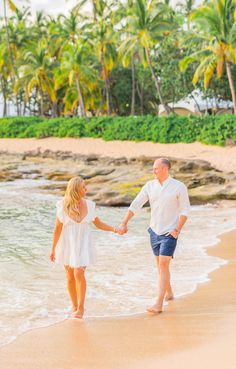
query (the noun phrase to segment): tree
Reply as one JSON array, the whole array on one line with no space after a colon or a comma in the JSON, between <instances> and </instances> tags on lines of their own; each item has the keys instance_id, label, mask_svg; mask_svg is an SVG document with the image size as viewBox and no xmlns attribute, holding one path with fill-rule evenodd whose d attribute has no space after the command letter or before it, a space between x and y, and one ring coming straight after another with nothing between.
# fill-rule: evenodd
<instances>
[{"instance_id":1,"label":"tree","mask_svg":"<svg viewBox=\"0 0 236 369\"><path fill-rule=\"evenodd\" d=\"M83 94L83 92L89 91L91 93L95 84L96 77L89 59L88 56L88 47L79 40L74 44L68 45L64 52L62 56L61 65L61 73L60 74L62 78L61 81L63 84L63 79L66 77L69 83L69 87L66 93L65 99L66 107L66 111L70 107L73 109L79 105L81 110L81 115L86 117L86 112ZM74 86L76 89L78 95L73 94Z\"/></svg>"},{"instance_id":2,"label":"tree","mask_svg":"<svg viewBox=\"0 0 236 369\"><path fill-rule=\"evenodd\" d=\"M109 75L114 66L117 59L116 42L116 33L114 29L113 16L113 7L115 6L115 2L111 1L97 0L92 0L93 10L93 20L90 19L90 23L86 26L91 29L88 36L88 40L93 46L94 53L96 54L98 61L101 67L101 76L105 86L106 106L107 114L110 115L112 111L112 102L110 88Z\"/></svg>"},{"instance_id":3,"label":"tree","mask_svg":"<svg viewBox=\"0 0 236 369\"><path fill-rule=\"evenodd\" d=\"M169 6L156 0L134 0L132 13L127 15L126 22L126 31L125 40L122 42L121 47L122 52L127 63L130 58L137 52L144 66L148 66L150 70L157 92L160 101L163 105L167 114L170 114L170 109L163 99L161 89L160 78L155 73L152 62L152 54L155 53L159 46L161 41L165 38L174 27L173 19L171 22L171 15Z\"/></svg>"},{"instance_id":4,"label":"tree","mask_svg":"<svg viewBox=\"0 0 236 369\"><path fill-rule=\"evenodd\" d=\"M1 34L0 35L0 85L0 89L2 93L3 97L3 116L5 117L7 114L7 101L9 97L11 88L11 82L9 78L11 74L11 68L9 58L9 54L6 45L6 43L2 41Z\"/></svg>"},{"instance_id":5,"label":"tree","mask_svg":"<svg viewBox=\"0 0 236 369\"><path fill-rule=\"evenodd\" d=\"M17 8L12 0L3 0L4 12L4 17L6 34L6 38L8 49L10 65L11 65L11 73L10 73L12 85L14 86L16 80L17 72L15 65L11 48L10 39L9 24L7 14L7 5L11 11L15 13L17 12ZM16 95L16 100L18 115L19 113L19 111L17 97Z\"/></svg>"},{"instance_id":6,"label":"tree","mask_svg":"<svg viewBox=\"0 0 236 369\"><path fill-rule=\"evenodd\" d=\"M49 55L48 54L46 41L44 39L37 43L33 43L28 47L24 53L20 62L20 77L16 84L16 90L20 89L24 86L26 93L26 99L28 100L32 91L36 90L37 91L40 108L40 115L44 115L44 96L45 92L53 105L56 101L56 97L54 89L53 76L53 65Z\"/></svg>"},{"instance_id":7,"label":"tree","mask_svg":"<svg viewBox=\"0 0 236 369\"><path fill-rule=\"evenodd\" d=\"M180 63L180 68L183 72L191 62L197 62L198 64L193 77L193 83L195 86L200 77L204 76L204 87L207 88L215 73L216 73L217 78L221 78L223 74L225 65L233 103L234 107L234 112L236 115L236 97L235 88L232 76L231 67L231 63L236 63L236 53L235 49L236 45L236 25L235 20L236 4L234 0L211 0L191 13L190 19L194 25L193 31L188 32L184 41L186 48L191 48L194 43L198 49L198 50L185 57Z\"/></svg>"}]
</instances>

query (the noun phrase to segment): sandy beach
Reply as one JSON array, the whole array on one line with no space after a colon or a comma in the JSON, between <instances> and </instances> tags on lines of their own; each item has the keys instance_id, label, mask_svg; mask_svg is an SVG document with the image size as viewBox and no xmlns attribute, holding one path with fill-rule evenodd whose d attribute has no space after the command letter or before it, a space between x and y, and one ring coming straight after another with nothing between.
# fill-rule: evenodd
<instances>
[{"instance_id":1,"label":"sandy beach","mask_svg":"<svg viewBox=\"0 0 236 369\"><path fill-rule=\"evenodd\" d=\"M11 153L21 153L28 151L39 149L42 151L48 150L57 151L70 151L74 153L83 155L94 154L104 156L116 157L162 156L190 159L200 159L208 161L215 167L223 171L236 173L236 146L221 147L204 145L200 143L196 143L186 144L182 143L176 144L163 144L148 142L112 141L105 142L101 139L83 138L79 139L69 138L56 138L37 139L0 139L0 151L5 151Z\"/></svg>"},{"instance_id":2,"label":"sandy beach","mask_svg":"<svg viewBox=\"0 0 236 369\"><path fill-rule=\"evenodd\" d=\"M236 334L235 330L236 318L235 308L236 302L236 267L236 251L235 247L236 231L221 236L221 242L208 250L210 255L215 255L228 260L227 264L210 274L210 280L202 285L192 294L170 303L163 314L156 316L140 315L142 316L113 319L88 319L83 321L69 320L51 327L34 330L23 335L11 344L2 348L0 352L1 368L8 369L73 369L77 368L86 369L150 368L177 369L205 369L209 368L220 369L232 369L236 367L235 348Z\"/></svg>"},{"instance_id":3,"label":"sandy beach","mask_svg":"<svg viewBox=\"0 0 236 369\"><path fill-rule=\"evenodd\" d=\"M208 254L220 257L229 262L209 275L209 281L200 285L194 293L172 302L166 307L164 313L158 316L143 315L122 318L102 319L68 320L50 327L37 329L24 334L12 343L0 349L0 367L4 369L132 369L154 368L169 369L234 369L236 365L235 348L236 334L234 328L236 324L236 251L235 247L236 230L222 236L219 244L207 250ZM121 141L105 142L99 139L48 138L39 140L35 139L0 139L0 152L21 153L26 151L37 150L68 151L84 155L93 154L112 157L163 156L190 159L201 159L207 161L220 170L236 173L236 147L220 147L206 146L199 143L189 144L156 144L148 142L142 142L138 143Z\"/></svg>"}]
</instances>

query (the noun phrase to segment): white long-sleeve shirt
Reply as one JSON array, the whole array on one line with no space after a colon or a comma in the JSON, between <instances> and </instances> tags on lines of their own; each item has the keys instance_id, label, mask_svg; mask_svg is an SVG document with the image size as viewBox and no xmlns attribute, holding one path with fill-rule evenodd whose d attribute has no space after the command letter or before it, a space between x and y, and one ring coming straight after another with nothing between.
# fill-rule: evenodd
<instances>
[{"instance_id":1,"label":"white long-sleeve shirt","mask_svg":"<svg viewBox=\"0 0 236 369\"><path fill-rule=\"evenodd\" d=\"M162 184L156 179L149 181L144 185L139 193L130 205L129 210L133 212L134 214L142 208L145 203L149 200L151 211L150 227L156 234L161 235L171 231L177 227L180 215L188 216L190 208L190 204L186 186L181 182L169 176Z\"/></svg>"}]
</instances>

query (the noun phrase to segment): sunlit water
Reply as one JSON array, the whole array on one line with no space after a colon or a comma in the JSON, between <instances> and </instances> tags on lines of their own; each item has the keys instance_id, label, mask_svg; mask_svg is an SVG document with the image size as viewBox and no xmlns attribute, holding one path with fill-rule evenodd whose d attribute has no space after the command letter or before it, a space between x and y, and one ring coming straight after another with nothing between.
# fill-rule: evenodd
<instances>
[{"instance_id":1,"label":"sunlit water","mask_svg":"<svg viewBox=\"0 0 236 369\"><path fill-rule=\"evenodd\" d=\"M53 324L68 317L68 311L70 304L66 288L66 283L63 269L59 266L52 265L49 261L52 233L55 216L55 204L59 197L41 191L38 187L48 181L30 180L17 180L13 182L0 184L0 258L1 262L0 275L0 309L1 313L0 328L0 345L6 344L23 332L33 328ZM97 264L87 269L88 290L86 304L86 317L107 317L143 313L147 305L153 302L156 293L157 277L155 262L151 252L147 230L149 221L149 212L145 209L130 222L129 233L123 237L105 232L99 231L93 228L99 257ZM171 267L172 273L172 282L176 297L193 292L198 284L208 280L208 273L226 262L222 259L208 256L206 252L207 247L217 243L217 235L235 228L236 210L232 208L221 208L211 205L192 207L191 216L179 240L175 257ZM125 212L125 208L98 208L97 212L101 219L113 225L117 225Z\"/></svg>"}]
</instances>

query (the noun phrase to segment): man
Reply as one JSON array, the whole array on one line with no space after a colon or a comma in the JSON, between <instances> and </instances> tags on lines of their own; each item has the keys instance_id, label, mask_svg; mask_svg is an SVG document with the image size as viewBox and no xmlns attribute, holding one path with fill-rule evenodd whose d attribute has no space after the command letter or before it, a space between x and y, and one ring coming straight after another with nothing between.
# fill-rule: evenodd
<instances>
[{"instance_id":1,"label":"man","mask_svg":"<svg viewBox=\"0 0 236 369\"><path fill-rule=\"evenodd\" d=\"M120 226L120 231L124 233L128 230L127 225L130 220L143 206L148 200L151 208L151 215L150 226L148 230L150 237L151 246L156 259L159 276L159 292L155 304L146 310L152 313L161 314L164 300L171 300L174 298L170 282L170 277L169 266L174 254L178 237L186 221L190 206L189 199L186 186L181 182L172 178L169 174L171 165L168 159L164 158L155 160L153 167L154 180L148 181L143 187L131 204Z\"/></svg>"}]
</instances>

